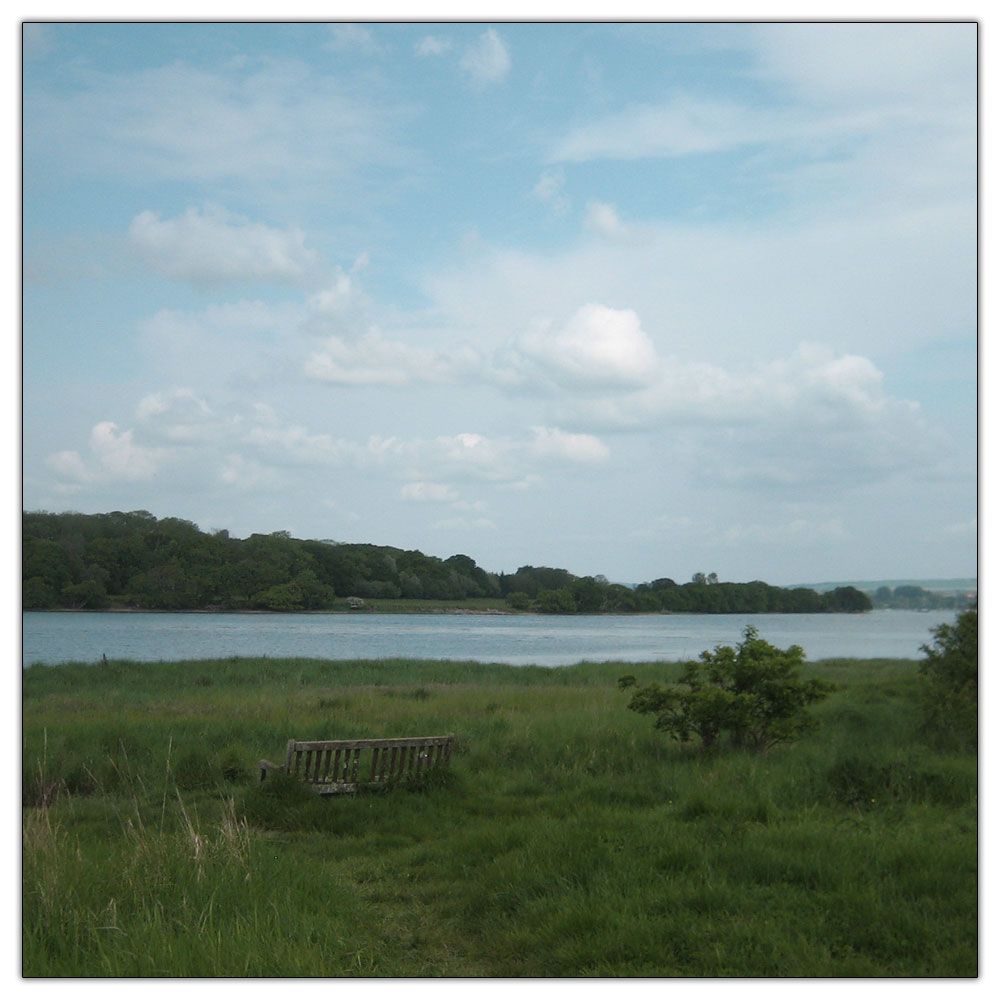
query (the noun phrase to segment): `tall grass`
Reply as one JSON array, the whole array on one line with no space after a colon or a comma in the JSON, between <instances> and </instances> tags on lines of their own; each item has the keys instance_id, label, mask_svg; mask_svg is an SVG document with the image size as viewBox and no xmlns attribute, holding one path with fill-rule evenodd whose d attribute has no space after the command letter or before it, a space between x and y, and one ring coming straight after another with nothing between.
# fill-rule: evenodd
<instances>
[{"instance_id":1,"label":"tall grass","mask_svg":"<svg viewBox=\"0 0 1000 1000\"><path fill-rule=\"evenodd\" d=\"M671 743L626 707L614 680L627 671L644 681L669 677L672 666L597 664L555 669L413 661L224 660L187 663L29 668L24 677L23 971L26 976L974 976L977 971L977 770L973 756L937 753L916 738L915 662L831 661L808 668L839 685L839 691L815 710L824 725L800 744L761 755L703 755ZM255 783L257 758L280 759L286 739L443 734L458 737L450 770L431 781L387 793L321 798L294 782Z\"/></svg>"}]
</instances>

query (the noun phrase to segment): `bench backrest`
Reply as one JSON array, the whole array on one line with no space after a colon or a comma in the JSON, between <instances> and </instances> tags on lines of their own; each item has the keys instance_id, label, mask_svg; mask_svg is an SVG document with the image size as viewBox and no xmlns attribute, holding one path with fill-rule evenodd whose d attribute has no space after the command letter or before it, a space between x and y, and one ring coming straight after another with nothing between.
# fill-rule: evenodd
<instances>
[{"instance_id":1,"label":"bench backrest","mask_svg":"<svg viewBox=\"0 0 1000 1000\"><path fill-rule=\"evenodd\" d=\"M438 764L447 764L450 759L454 737L450 734L446 736L322 741L308 741L288 740L284 769L288 774L314 784L352 784L362 781L376 782L415 776Z\"/></svg>"}]
</instances>

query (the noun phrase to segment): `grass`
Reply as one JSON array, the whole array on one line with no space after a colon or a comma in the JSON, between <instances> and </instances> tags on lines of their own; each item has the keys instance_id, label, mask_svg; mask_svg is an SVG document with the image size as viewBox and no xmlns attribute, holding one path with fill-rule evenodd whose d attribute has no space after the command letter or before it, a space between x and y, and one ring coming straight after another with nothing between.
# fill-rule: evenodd
<instances>
[{"instance_id":1,"label":"grass","mask_svg":"<svg viewBox=\"0 0 1000 1000\"><path fill-rule=\"evenodd\" d=\"M934 752L917 738L914 661L824 661L807 668L839 686L814 712L824 725L800 743L763 757L739 754L704 756L671 743L633 712L614 681L628 671L642 683L671 676L670 664L585 664L557 669L451 662L230 659L198 662L31 667L23 677L23 974L27 976L349 976L964 977L977 975L977 764L974 756ZM258 758L280 759L287 739L437 734L454 731L458 741L450 770L417 787L322 799L294 782L255 783Z\"/></svg>"}]
</instances>

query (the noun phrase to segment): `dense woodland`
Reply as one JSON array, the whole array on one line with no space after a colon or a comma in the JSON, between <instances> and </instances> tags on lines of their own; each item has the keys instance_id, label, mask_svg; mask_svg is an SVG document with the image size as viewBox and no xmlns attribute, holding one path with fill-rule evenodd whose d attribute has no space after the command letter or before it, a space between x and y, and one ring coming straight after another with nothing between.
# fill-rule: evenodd
<instances>
[{"instance_id":1,"label":"dense woodland","mask_svg":"<svg viewBox=\"0 0 1000 1000\"><path fill-rule=\"evenodd\" d=\"M232 610L311 611L370 607L379 600L417 598L450 602L483 597L511 610L553 613L644 612L758 613L867 611L873 606L867 595L850 586L822 593L807 588L785 589L760 582L726 583L700 573L682 585L667 577L633 587L608 582L602 575L578 577L561 568L522 566L513 574L487 572L466 555L456 554L445 559L388 546L297 539L282 531L234 539L227 531L203 532L194 523L176 518L157 518L145 510L100 514L23 512L22 603L25 610L63 609Z\"/></svg>"}]
</instances>

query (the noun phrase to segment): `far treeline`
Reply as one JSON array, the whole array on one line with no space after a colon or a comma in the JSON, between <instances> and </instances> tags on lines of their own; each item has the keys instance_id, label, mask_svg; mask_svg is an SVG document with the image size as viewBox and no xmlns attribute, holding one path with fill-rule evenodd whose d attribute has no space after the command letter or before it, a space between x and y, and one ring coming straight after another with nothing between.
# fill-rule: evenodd
<instances>
[{"instance_id":1,"label":"far treeline","mask_svg":"<svg viewBox=\"0 0 1000 1000\"><path fill-rule=\"evenodd\" d=\"M487 572L462 553L445 559L387 546L298 539L283 531L237 539L225 531L203 532L194 523L176 518L159 518L141 511L98 514L23 512L22 603L25 610L82 609L314 611L367 607L377 600L418 599L451 602L476 598L502 602L511 610L552 613L645 612L754 613L858 612L872 609L870 597L853 587L842 587L823 593L807 588L787 589L756 581L748 583L719 582L714 574L698 574L682 585L667 577L633 587L610 583L601 575L578 577L563 569L523 566L512 574Z\"/></svg>"}]
</instances>

